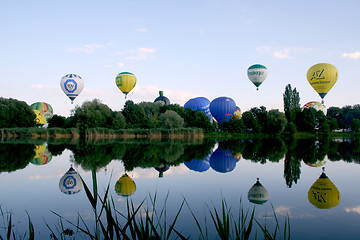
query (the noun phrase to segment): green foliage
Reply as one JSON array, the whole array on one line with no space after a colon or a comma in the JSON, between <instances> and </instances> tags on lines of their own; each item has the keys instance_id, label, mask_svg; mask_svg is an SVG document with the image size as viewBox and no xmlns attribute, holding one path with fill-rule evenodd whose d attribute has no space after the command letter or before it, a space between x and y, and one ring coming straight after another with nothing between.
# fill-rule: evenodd
<instances>
[{"instance_id":1,"label":"green foliage","mask_svg":"<svg viewBox=\"0 0 360 240\"><path fill-rule=\"evenodd\" d=\"M292 90L291 84L288 84L285 89L285 91L283 95L284 107L284 111L288 122L295 122L297 113L298 112L300 111L300 99L299 94L296 89L296 88Z\"/></svg>"},{"instance_id":2,"label":"green foliage","mask_svg":"<svg viewBox=\"0 0 360 240\"><path fill-rule=\"evenodd\" d=\"M66 118L62 116L58 115L55 114L48 122L48 128L54 128L56 127L61 128L65 128L66 124Z\"/></svg>"},{"instance_id":3,"label":"green foliage","mask_svg":"<svg viewBox=\"0 0 360 240\"><path fill-rule=\"evenodd\" d=\"M125 102L124 108L122 111L122 113L126 120L126 124L128 128L147 128L148 126L148 119L145 112L144 108L139 104L135 104L133 101L129 100Z\"/></svg>"},{"instance_id":4,"label":"green foliage","mask_svg":"<svg viewBox=\"0 0 360 240\"><path fill-rule=\"evenodd\" d=\"M243 119L238 119L238 118L233 116L228 122L224 121L218 126L221 131L233 133L237 133L242 132L246 130L246 127L244 123Z\"/></svg>"},{"instance_id":5,"label":"green foliage","mask_svg":"<svg viewBox=\"0 0 360 240\"><path fill-rule=\"evenodd\" d=\"M79 129L81 133L84 133L86 129L91 128L101 127L105 127L112 128L112 112L110 108L106 105L101 103L99 99L95 99L91 101L86 101L80 106L75 107L73 111L73 115Z\"/></svg>"},{"instance_id":6,"label":"green foliage","mask_svg":"<svg viewBox=\"0 0 360 240\"><path fill-rule=\"evenodd\" d=\"M187 108L184 112L180 111L179 112L183 114L182 116L183 118L185 123L185 127L190 127L201 128L206 132L210 132L215 130L214 126L210 121L210 120L202 111L198 110L195 111L191 109Z\"/></svg>"},{"instance_id":7,"label":"green foliage","mask_svg":"<svg viewBox=\"0 0 360 240\"><path fill-rule=\"evenodd\" d=\"M26 102L10 98L8 99L0 97L0 128L10 128L27 127L31 127L35 126L35 121L36 115L29 105L25 103Z\"/></svg>"},{"instance_id":8,"label":"green foliage","mask_svg":"<svg viewBox=\"0 0 360 240\"><path fill-rule=\"evenodd\" d=\"M351 122L351 129L356 132L360 132L360 121L359 119L355 119L355 117Z\"/></svg>"},{"instance_id":9,"label":"green foliage","mask_svg":"<svg viewBox=\"0 0 360 240\"><path fill-rule=\"evenodd\" d=\"M250 130L250 129L255 132L260 132L260 126L257 119L256 119L251 111L247 111L242 114L242 116L243 122L248 130Z\"/></svg>"},{"instance_id":10,"label":"green foliage","mask_svg":"<svg viewBox=\"0 0 360 240\"><path fill-rule=\"evenodd\" d=\"M277 110L271 110L267 113L266 118L265 122L264 120L263 128L263 132L268 133L277 134L283 132L287 123L287 120L284 113L280 112Z\"/></svg>"},{"instance_id":11,"label":"green foliage","mask_svg":"<svg viewBox=\"0 0 360 240\"><path fill-rule=\"evenodd\" d=\"M184 125L184 119L176 112L172 110L167 110L165 113L161 114L159 119L161 124L161 127L168 129L178 128L182 128Z\"/></svg>"},{"instance_id":12,"label":"green foliage","mask_svg":"<svg viewBox=\"0 0 360 240\"><path fill-rule=\"evenodd\" d=\"M1 144L0 145L0 172L10 172L25 168L35 156L35 145L31 144L7 144L3 143Z\"/></svg>"},{"instance_id":13,"label":"green foliage","mask_svg":"<svg viewBox=\"0 0 360 240\"><path fill-rule=\"evenodd\" d=\"M113 123L113 127L116 129L124 129L126 126L126 120L122 113L117 111L112 113Z\"/></svg>"},{"instance_id":14,"label":"green foliage","mask_svg":"<svg viewBox=\"0 0 360 240\"><path fill-rule=\"evenodd\" d=\"M315 128L317 124L316 115L316 109L312 108L306 108L302 110L304 111L299 112L296 118L296 124L298 128L298 131L309 132L315 132Z\"/></svg>"}]
</instances>

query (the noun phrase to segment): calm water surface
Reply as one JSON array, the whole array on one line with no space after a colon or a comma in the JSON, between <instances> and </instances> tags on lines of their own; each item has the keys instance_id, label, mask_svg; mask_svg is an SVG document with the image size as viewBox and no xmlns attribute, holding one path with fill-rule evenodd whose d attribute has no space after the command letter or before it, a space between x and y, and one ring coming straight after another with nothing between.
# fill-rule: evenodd
<instances>
[{"instance_id":1,"label":"calm water surface","mask_svg":"<svg viewBox=\"0 0 360 240\"><path fill-rule=\"evenodd\" d=\"M103 194L108 184L118 210L125 211L127 198L137 204L155 194L160 208L166 203L169 223L185 198L191 209L202 223L207 216L207 221L211 222L208 212L215 207L219 209L224 199L235 216L240 206L246 210L255 208L255 218L263 224L274 226L274 211L282 227L288 215L290 219L292 239L360 239L360 193L359 189L360 175L360 142L355 139L335 139L286 141L275 139L259 140L207 141L203 144L177 143L151 143L125 142L93 144L86 143L64 144L40 142L28 143L3 142L0 146L0 202L2 211L11 213L14 226L17 232L24 233L28 227L27 212L34 224L36 239L49 239L50 233L46 224L56 231L60 221L53 211L76 224L78 214L89 224L94 223L94 213L83 189L80 184L64 193L63 177L71 166L77 171L91 188L93 181L92 171L96 173L99 192ZM184 207L175 228L193 239L197 239L199 232L188 208ZM136 188L130 186L127 190L115 188L118 181L125 173L134 181ZM258 199L248 199L248 193L258 178L263 186ZM317 182L323 171L328 178L322 186ZM213 229L209 227L209 238L215 238ZM0 228L0 234L4 237L4 229ZM70 224L66 227L76 230ZM121 195L131 194L127 197Z\"/></svg>"}]
</instances>

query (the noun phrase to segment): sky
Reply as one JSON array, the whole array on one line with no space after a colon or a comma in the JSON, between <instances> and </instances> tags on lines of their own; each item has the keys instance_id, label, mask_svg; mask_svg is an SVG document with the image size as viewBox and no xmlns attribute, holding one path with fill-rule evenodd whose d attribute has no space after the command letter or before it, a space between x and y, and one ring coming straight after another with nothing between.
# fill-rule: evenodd
<instances>
[{"instance_id":1,"label":"sky","mask_svg":"<svg viewBox=\"0 0 360 240\"><path fill-rule=\"evenodd\" d=\"M360 85L356 75L360 62L360 43L359 18L360 0L339 1L327 0L280 1L214 0L134 0L130 1L118 0L96 1L92 0L32 1L10 1L0 0L0 77L0 97L18 99L30 105L35 102L46 102L52 106L56 115L69 116L74 108L86 101L98 99L115 111L121 111L126 101L131 100L136 103L154 101L161 91L174 103L183 106L189 99L202 96L211 100L223 96L232 98L243 112L255 107L265 106L267 110L276 109L283 111L283 94L288 83L299 92L301 105L311 101L322 101L305 76L311 66L318 63L330 63L338 69L339 79L324 99L326 107L340 107L359 104L358 90ZM70 73L80 75L84 80L84 89L72 104L60 87L60 78ZM246 75L248 67L257 63L265 65L269 75L257 91ZM136 87L125 97L115 84L117 74L124 71L133 73L137 79Z\"/></svg>"}]
</instances>

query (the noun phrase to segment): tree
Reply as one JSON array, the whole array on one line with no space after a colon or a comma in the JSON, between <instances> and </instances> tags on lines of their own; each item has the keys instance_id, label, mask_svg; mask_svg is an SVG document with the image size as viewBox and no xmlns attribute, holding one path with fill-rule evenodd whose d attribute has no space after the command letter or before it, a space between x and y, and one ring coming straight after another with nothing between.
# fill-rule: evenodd
<instances>
[{"instance_id":1,"label":"tree","mask_svg":"<svg viewBox=\"0 0 360 240\"><path fill-rule=\"evenodd\" d=\"M351 121L351 128L353 131L358 132L360 131L360 120L355 118Z\"/></svg>"},{"instance_id":2,"label":"tree","mask_svg":"<svg viewBox=\"0 0 360 240\"><path fill-rule=\"evenodd\" d=\"M161 126L164 128L170 129L175 128L182 128L184 124L184 120L179 114L172 110L167 110L166 112L160 115L160 118Z\"/></svg>"},{"instance_id":3,"label":"tree","mask_svg":"<svg viewBox=\"0 0 360 240\"><path fill-rule=\"evenodd\" d=\"M116 129L124 129L126 126L126 120L122 113L117 111L113 112L112 113L113 123L113 127Z\"/></svg>"},{"instance_id":4,"label":"tree","mask_svg":"<svg viewBox=\"0 0 360 240\"><path fill-rule=\"evenodd\" d=\"M79 129L80 133L82 133L88 128L104 127L108 128L112 128L112 112L110 108L106 105L101 103L99 99L95 99L91 101L86 101L80 106L82 107L77 106L73 111L73 115L75 119L77 126Z\"/></svg>"},{"instance_id":5,"label":"tree","mask_svg":"<svg viewBox=\"0 0 360 240\"><path fill-rule=\"evenodd\" d=\"M275 134L283 132L287 123L287 120L284 113L280 112L276 109L277 110L270 110L267 114L265 122L263 127L263 131L267 133L273 133Z\"/></svg>"},{"instance_id":6,"label":"tree","mask_svg":"<svg viewBox=\"0 0 360 240\"><path fill-rule=\"evenodd\" d=\"M296 119L297 113L301 111L300 106L300 99L299 94L295 87L292 91L291 84L288 84L285 89L285 91L283 95L284 106L284 110L286 118L288 122L288 124L293 123L294 123Z\"/></svg>"},{"instance_id":7,"label":"tree","mask_svg":"<svg viewBox=\"0 0 360 240\"><path fill-rule=\"evenodd\" d=\"M61 128L65 128L65 126L66 118L62 116L58 115L54 114L56 115L53 115L51 119L50 119L48 123L49 123L48 127L51 128L57 127Z\"/></svg>"},{"instance_id":8,"label":"tree","mask_svg":"<svg viewBox=\"0 0 360 240\"><path fill-rule=\"evenodd\" d=\"M125 102L124 108L122 111L122 113L126 120L127 127L130 128L148 128L148 123L146 114L144 109L141 105L137 104L130 100L129 100Z\"/></svg>"},{"instance_id":9,"label":"tree","mask_svg":"<svg viewBox=\"0 0 360 240\"><path fill-rule=\"evenodd\" d=\"M253 112L247 111L242 114L243 123L245 124L247 130L251 130L250 129L255 132L259 132L260 130L260 126L257 120L258 119L255 119L252 113Z\"/></svg>"},{"instance_id":10,"label":"tree","mask_svg":"<svg viewBox=\"0 0 360 240\"><path fill-rule=\"evenodd\" d=\"M296 123L298 130L306 132L314 132L317 124L316 115L316 109L312 108L305 108L305 109L297 114L296 121Z\"/></svg>"},{"instance_id":11,"label":"tree","mask_svg":"<svg viewBox=\"0 0 360 240\"><path fill-rule=\"evenodd\" d=\"M29 105L23 101L21 101L14 99L10 98L8 99L4 98L0 98L0 127L3 128L8 128L27 127L31 127L35 126L35 121L36 115Z\"/></svg>"},{"instance_id":12,"label":"tree","mask_svg":"<svg viewBox=\"0 0 360 240\"><path fill-rule=\"evenodd\" d=\"M184 123L185 127L190 127L201 128L206 132L210 132L215 130L214 126L211 124L210 120L202 111L198 110L195 111L191 109L187 108L186 110L185 108L184 115L181 117L184 119Z\"/></svg>"}]
</instances>

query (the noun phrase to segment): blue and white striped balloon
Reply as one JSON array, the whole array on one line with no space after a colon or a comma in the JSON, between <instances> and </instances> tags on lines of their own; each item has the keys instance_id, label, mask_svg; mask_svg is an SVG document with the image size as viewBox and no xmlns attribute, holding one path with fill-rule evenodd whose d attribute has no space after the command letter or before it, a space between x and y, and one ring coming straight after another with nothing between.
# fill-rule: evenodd
<instances>
[{"instance_id":1,"label":"blue and white striped balloon","mask_svg":"<svg viewBox=\"0 0 360 240\"><path fill-rule=\"evenodd\" d=\"M74 74L68 74L61 78L60 85L64 93L70 98L71 102L72 104L74 100L79 94L80 94L84 87L84 82L82 78L78 75Z\"/></svg>"}]
</instances>

